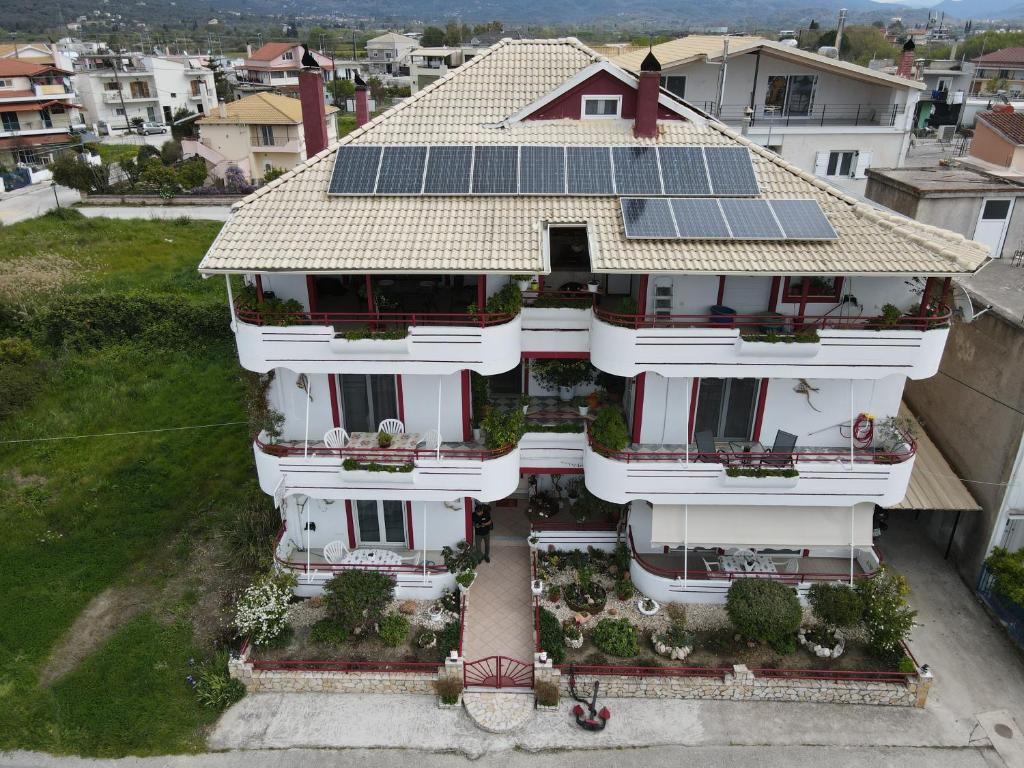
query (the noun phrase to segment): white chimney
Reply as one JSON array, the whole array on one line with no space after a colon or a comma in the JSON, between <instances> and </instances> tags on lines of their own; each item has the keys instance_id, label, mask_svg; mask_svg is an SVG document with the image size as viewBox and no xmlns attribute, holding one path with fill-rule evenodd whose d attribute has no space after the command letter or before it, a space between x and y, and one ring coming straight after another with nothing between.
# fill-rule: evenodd
<instances>
[{"instance_id":1,"label":"white chimney","mask_svg":"<svg viewBox=\"0 0 1024 768\"><path fill-rule=\"evenodd\" d=\"M246 45L246 57L251 59L252 55L252 45L248 43Z\"/></svg>"},{"instance_id":2,"label":"white chimney","mask_svg":"<svg viewBox=\"0 0 1024 768\"><path fill-rule=\"evenodd\" d=\"M227 118L227 112L226 103L222 100L218 100L218 110L220 118Z\"/></svg>"}]
</instances>

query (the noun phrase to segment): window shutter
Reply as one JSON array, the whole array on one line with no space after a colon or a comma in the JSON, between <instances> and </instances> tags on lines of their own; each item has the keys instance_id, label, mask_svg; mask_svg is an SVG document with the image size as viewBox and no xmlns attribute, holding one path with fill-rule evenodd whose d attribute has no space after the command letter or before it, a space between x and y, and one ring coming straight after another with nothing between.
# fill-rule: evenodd
<instances>
[{"instance_id":1,"label":"window shutter","mask_svg":"<svg viewBox=\"0 0 1024 768\"><path fill-rule=\"evenodd\" d=\"M826 175L830 152L826 151L820 151L816 153L814 171L815 175L822 177Z\"/></svg>"},{"instance_id":2,"label":"window shutter","mask_svg":"<svg viewBox=\"0 0 1024 768\"><path fill-rule=\"evenodd\" d=\"M854 174L854 178L861 179L866 178L866 170L870 167L871 159L871 153L869 152L859 151L856 158L856 162Z\"/></svg>"}]
</instances>

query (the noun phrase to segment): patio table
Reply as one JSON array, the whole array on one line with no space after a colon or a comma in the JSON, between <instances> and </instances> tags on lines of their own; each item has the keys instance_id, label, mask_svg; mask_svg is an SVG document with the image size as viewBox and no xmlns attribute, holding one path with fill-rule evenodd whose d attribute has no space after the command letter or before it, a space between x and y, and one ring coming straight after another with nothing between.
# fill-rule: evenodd
<instances>
[{"instance_id":1,"label":"patio table","mask_svg":"<svg viewBox=\"0 0 1024 768\"><path fill-rule=\"evenodd\" d=\"M723 571L731 573L745 573L749 572L760 573L778 573L777 568L769 555L760 554L746 555L727 555L720 557L721 566Z\"/></svg>"},{"instance_id":2,"label":"patio table","mask_svg":"<svg viewBox=\"0 0 1024 768\"><path fill-rule=\"evenodd\" d=\"M389 448L383 449L378 445L378 432L352 432L349 437L348 449L386 451L409 451L415 449L423 439L423 435L419 433L405 433L392 435L392 442Z\"/></svg>"},{"instance_id":3,"label":"patio table","mask_svg":"<svg viewBox=\"0 0 1024 768\"><path fill-rule=\"evenodd\" d=\"M401 565L402 561L399 555L394 551L383 549L356 549L348 552L341 561L342 564L375 565Z\"/></svg>"}]
</instances>

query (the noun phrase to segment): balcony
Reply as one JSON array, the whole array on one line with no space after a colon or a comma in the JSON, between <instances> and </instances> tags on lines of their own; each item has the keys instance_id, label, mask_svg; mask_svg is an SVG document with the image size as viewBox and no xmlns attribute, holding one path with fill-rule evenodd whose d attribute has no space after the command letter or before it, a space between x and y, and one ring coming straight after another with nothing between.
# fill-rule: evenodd
<instances>
[{"instance_id":1,"label":"balcony","mask_svg":"<svg viewBox=\"0 0 1024 768\"><path fill-rule=\"evenodd\" d=\"M157 97L148 93L133 94L129 92L120 92L116 90L105 90L103 93L103 101L107 104L120 104L122 100L126 103L142 102L147 101L157 101Z\"/></svg>"},{"instance_id":2,"label":"balcony","mask_svg":"<svg viewBox=\"0 0 1024 768\"><path fill-rule=\"evenodd\" d=\"M640 500L656 504L687 504L809 506L849 506L868 501L885 507L897 504L905 497L916 454L916 443L908 437L903 450L885 451L875 448L857 449L850 445L829 447L796 447L786 455L769 453L760 443L720 443L713 454L700 453L694 445L632 445L622 450L611 450L595 442L591 434L585 448L583 462L587 488L597 497L620 504Z\"/></svg>"},{"instance_id":3,"label":"balcony","mask_svg":"<svg viewBox=\"0 0 1024 768\"><path fill-rule=\"evenodd\" d=\"M295 153L300 151L298 137L282 136L267 136L254 132L250 134L250 145L253 151Z\"/></svg>"},{"instance_id":4,"label":"balcony","mask_svg":"<svg viewBox=\"0 0 1024 768\"><path fill-rule=\"evenodd\" d=\"M591 310L597 295L586 291L559 291L527 291L523 293L522 328L522 348L526 353L543 354L557 353L572 355L586 355L590 349Z\"/></svg>"},{"instance_id":5,"label":"balcony","mask_svg":"<svg viewBox=\"0 0 1024 768\"><path fill-rule=\"evenodd\" d=\"M896 127L898 118L906 112L903 104L881 103L842 104L830 103L822 104L814 103L809 110L788 111L762 104L755 107L751 119L751 128L812 128L830 126L859 127ZM720 114L716 102L708 101L696 105L731 125L741 125L746 121L749 104L722 104Z\"/></svg>"},{"instance_id":6,"label":"balcony","mask_svg":"<svg viewBox=\"0 0 1024 768\"><path fill-rule=\"evenodd\" d=\"M844 317L833 315L786 316L774 312L755 315L634 315L613 313L598 307L594 309L589 338L592 363L602 371L629 378L647 370L668 377L748 377L876 379L898 373L913 379L924 379L936 374L949 330L950 312L945 307L926 317Z\"/></svg>"},{"instance_id":7,"label":"balcony","mask_svg":"<svg viewBox=\"0 0 1024 768\"><path fill-rule=\"evenodd\" d=\"M383 497L413 501L446 501L467 496L483 501L495 501L511 495L519 484L519 447L511 446L493 450L471 443L442 443L439 448L420 447L409 449L328 448L321 442L288 441L269 445L264 436L257 436L253 445L260 486L267 494L278 495L293 493L307 494L324 499L372 500Z\"/></svg>"}]
</instances>

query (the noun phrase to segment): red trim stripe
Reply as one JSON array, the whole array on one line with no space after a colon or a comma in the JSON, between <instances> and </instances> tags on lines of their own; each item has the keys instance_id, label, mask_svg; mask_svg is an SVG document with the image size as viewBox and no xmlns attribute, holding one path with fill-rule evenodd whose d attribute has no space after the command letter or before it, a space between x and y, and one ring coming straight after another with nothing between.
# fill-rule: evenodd
<instances>
[{"instance_id":1,"label":"red trim stripe","mask_svg":"<svg viewBox=\"0 0 1024 768\"><path fill-rule=\"evenodd\" d=\"M486 312L486 275L482 274L477 277L477 307L479 312Z\"/></svg>"},{"instance_id":2,"label":"red trim stripe","mask_svg":"<svg viewBox=\"0 0 1024 768\"><path fill-rule=\"evenodd\" d=\"M398 415L399 420L404 424L405 422L404 397L403 384L403 379L401 374L395 374L396 384L396 391Z\"/></svg>"},{"instance_id":3,"label":"red trim stripe","mask_svg":"<svg viewBox=\"0 0 1024 768\"><path fill-rule=\"evenodd\" d=\"M407 532L408 546L410 550L415 550L416 546L415 545L413 520L412 515L412 506L411 501L406 501Z\"/></svg>"},{"instance_id":4,"label":"red trim stripe","mask_svg":"<svg viewBox=\"0 0 1024 768\"><path fill-rule=\"evenodd\" d=\"M634 395L633 423L632 428L632 442L636 443L640 443L642 423L643 405L645 388L646 372L637 374Z\"/></svg>"},{"instance_id":5,"label":"red trim stripe","mask_svg":"<svg viewBox=\"0 0 1024 768\"><path fill-rule=\"evenodd\" d=\"M315 277L312 275L307 275L306 279L308 302L308 308L310 312L316 312L318 300L315 281Z\"/></svg>"},{"instance_id":6,"label":"red trim stripe","mask_svg":"<svg viewBox=\"0 0 1024 768\"><path fill-rule=\"evenodd\" d=\"M765 409L769 379L766 378L761 380L759 388L758 397L752 435L752 440L756 441L760 440L761 431Z\"/></svg>"},{"instance_id":7,"label":"red trim stripe","mask_svg":"<svg viewBox=\"0 0 1024 768\"><path fill-rule=\"evenodd\" d=\"M770 292L770 297L768 311L773 312L777 311L781 278L779 275L772 278Z\"/></svg>"},{"instance_id":8,"label":"red trim stripe","mask_svg":"<svg viewBox=\"0 0 1024 768\"><path fill-rule=\"evenodd\" d=\"M345 500L346 517L349 547L351 549L356 548L356 537L355 532L354 517L351 500Z\"/></svg>"},{"instance_id":9,"label":"red trim stripe","mask_svg":"<svg viewBox=\"0 0 1024 768\"><path fill-rule=\"evenodd\" d=\"M695 415L699 390L700 378L694 378L692 385L689 409L687 430L688 432L688 441L692 443L695 425Z\"/></svg>"},{"instance_id":10,"label":"red trim stripe","mask_svg":"<svg viewBox=\"0 0 1024 768\"><path fill-rule=\"evenodd\" d=\"M330 400L333 424L335 428L341 426L339 402L338 397L338 379L336 374L330 374L328 377Z\"/></svg>"},{"instance_id":11,"label":"red trim stripe","mask_svg":"<svg viewBox=\"0 0 1024 768\"><path fill-rule=\"evenodd\" d=\"M260 274L255 274L255 285L256 295L257 301L262 303L264 300L264 291L262 282L262 278Z\"/></svg>"},{"instance_id":12,"label":"red trim stripe","mask_svg":"<svg viewBox=\"0 0 1024 768\"><path fill-rule=\"evenodd\" d=\"M465 515L465 540L472 545L473 539L472 506L472 498L468 496L464 497Z\"/></svg>"},{"instance_id":13,"label":"red trim stripe","mask_svg":"<svg viewBox=\"0 0 1024 768\"><path fill-rule=\"evenodd\" d=\"M649 276L645 274L640 277L637 305L637 314L643 317L646 313L647 297L649 286Z\"/></svg>"},{"instance_id":14,"label":"red trim stripe","mask_svg":"<svg viewBox=\"0 0 1024 768\"><path fill-rule=\"evenodd\" d=\"M527 351L523 351L521 355L522 359L590 359L590 352L560 352L556 351L552 352L544 351L539 352Z\"/></svg>"},{"instance_id":15,"label":"red trim stripe","mask_svg":"<svg viewBox=\"0 0 1024 768\"><path fill-rule=\"evenodd\" d=\"M368 273L365 278L365 282L367 305L367 311L371 314L375 312L375 305L373 296L373 292L371 276Z\"/></svg>"},{"instance_id":16,"label":"red trim stripe","mask_svg":"<svg viewBox=\"0 0 1024 768\"><path fill-rule=\"evenodd\" d=\"M462 409L463 435L463 441L469 441L472 437L471 408L471 378L469 369L465 369L461 371Z\"/></svg>"}]
</instances>

